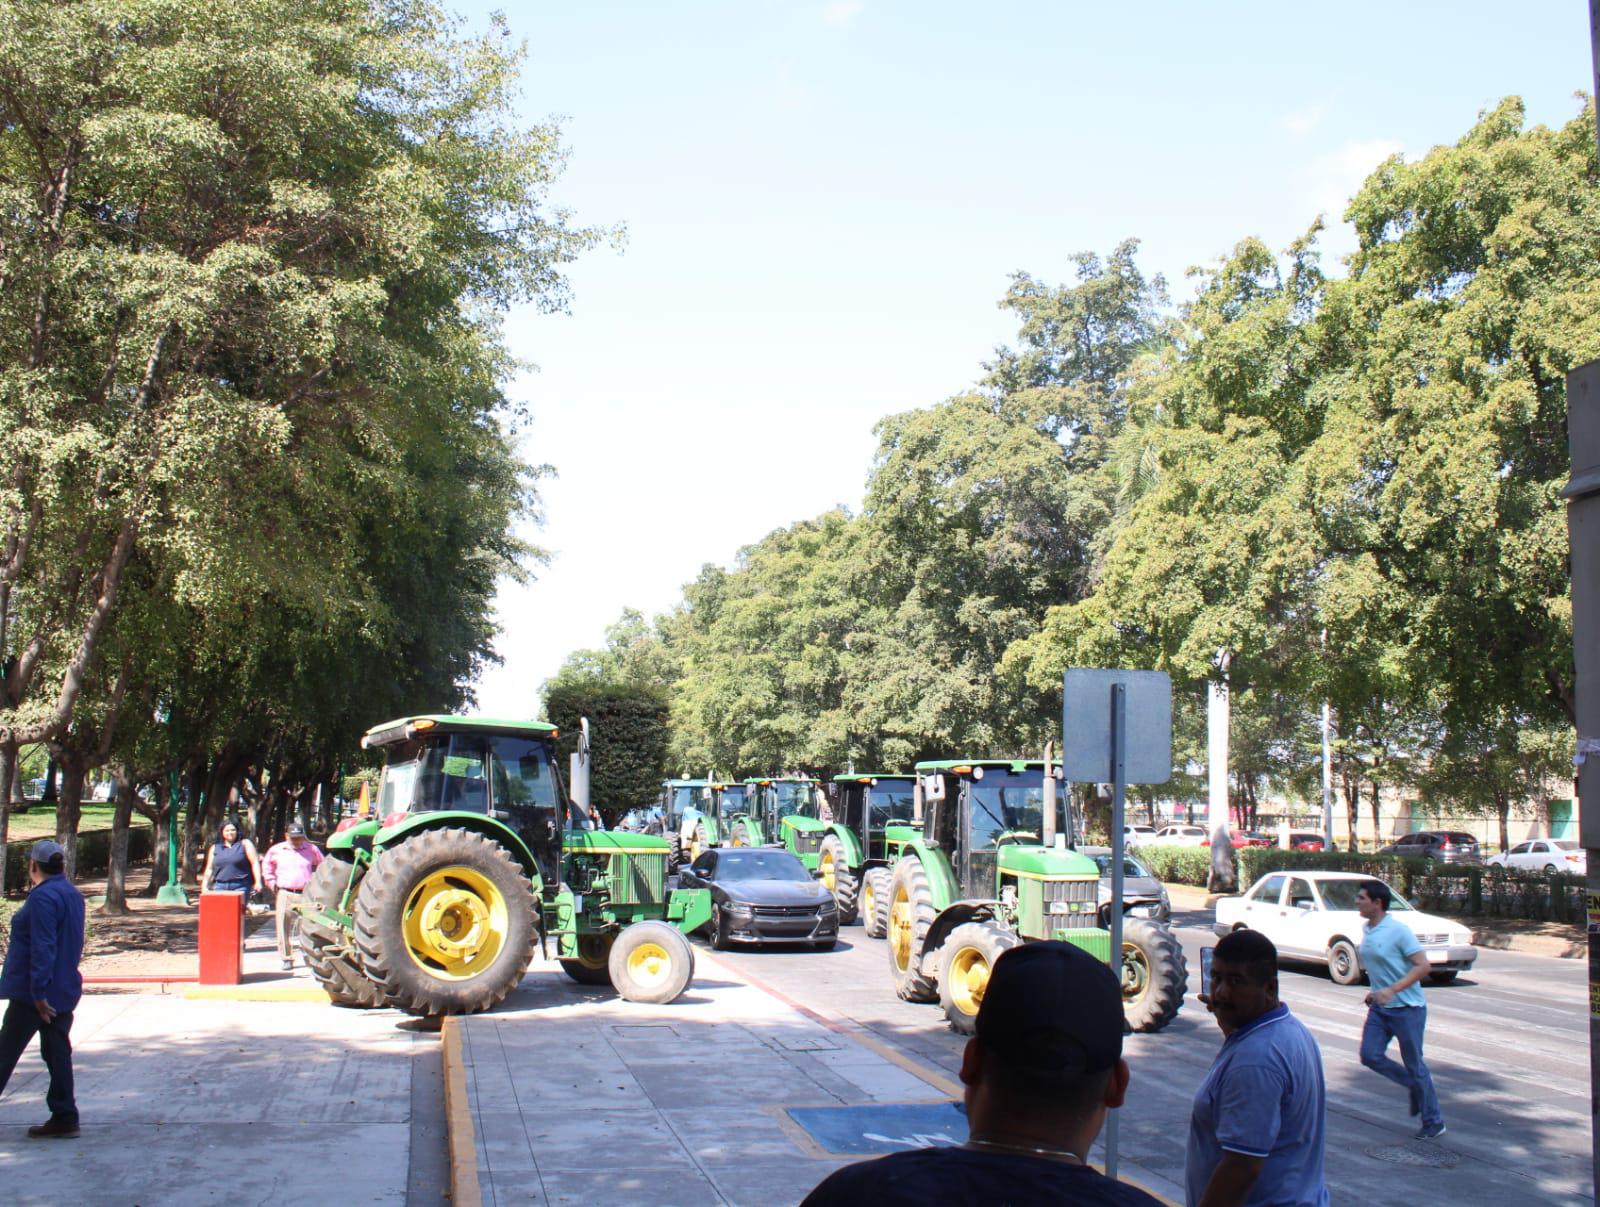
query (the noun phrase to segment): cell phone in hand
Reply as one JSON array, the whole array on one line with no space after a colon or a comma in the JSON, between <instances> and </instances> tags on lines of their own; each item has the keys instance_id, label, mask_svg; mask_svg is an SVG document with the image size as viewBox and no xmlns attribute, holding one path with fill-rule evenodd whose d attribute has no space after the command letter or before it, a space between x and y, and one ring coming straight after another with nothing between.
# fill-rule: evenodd
<instances>
[{"instance_id":1,"label":"cell phone in hand","mask_svg":"<svg viewBox=\"0 0 1600 1207\"><path fill-rule=\"evenodd\" d=\"M1211 994L1211 983L1212 963L1215 949L1210 947L1200 949L1201 973L1201 994L1207 996Z\"/></svg>"}]
</instances>

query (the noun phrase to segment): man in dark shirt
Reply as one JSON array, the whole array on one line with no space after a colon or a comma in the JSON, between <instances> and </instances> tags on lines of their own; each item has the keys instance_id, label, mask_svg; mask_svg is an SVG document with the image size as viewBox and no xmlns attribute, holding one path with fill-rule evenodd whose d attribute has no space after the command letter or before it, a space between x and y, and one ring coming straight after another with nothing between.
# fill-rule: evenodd
<instances>
[{"instance_id":1,"label":"man in dark shirt","mask_svg":"<svg viewBox=\"0 0 1600 1207\"><path fill-rule=\"evenodd\" d=\"M838 1169L813 1190L801 1207L863 1204L872 1207L983 1203L990 1207L1042 1203L1159 1207L1159 1201L1136 1188L1109 1179L1086 1163L1087 1154L1102 1126L1107 1109L1122 1105L1130 1072L1121 1054L1124 1023L1120 987L1108 966L1074 945L1060 942L1029 943L1004 952L994 963L960 1071L969 1126L967 1144L897 1153Z\"/></svg>"},{"instance_id":2,"label":"man in dark shirt","mask_svg":"<svg viewBox=\"0 0 1600 1207\"><path fill-rule=\"evenodd\" d=\"M85 899L63 874L64 852L56 842L41 839L30 851L29 873L33 886L24 904L13 919L9 945L0 975L0 998L8 1002L0 1030L0 1094L4 1089L21 1055L35 1033L40 1036L40 1049L50 1077L46 1100L51 1119L27 1130L35 1138L69 1138L79 1135L79 1117L75 1100L69 1035L73 1014L82 994L82 980L77 967L82 957L85 923Z\"/></svg>"}]
</instances>

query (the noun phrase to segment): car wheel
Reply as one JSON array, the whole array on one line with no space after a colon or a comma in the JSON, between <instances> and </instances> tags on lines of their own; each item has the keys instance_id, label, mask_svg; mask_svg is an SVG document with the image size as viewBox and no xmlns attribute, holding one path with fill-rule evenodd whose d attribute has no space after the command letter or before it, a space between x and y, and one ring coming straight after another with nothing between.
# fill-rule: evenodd
<instances>
[{"instance_id":1,"label":"car wheel","mask_svg":"<svg viewBox=\"0 0 1600 1207\"><path fill-rule=\"evenodd\" d=\"M1458 970L1447 970L1429 974L1428 980L1431 985L1446 985L1455 981L1458 974Z\"/></svg>"},{"instance_id":2,"label":"car wheel","mask_svg":"<svg viewBox=\"0 0 1600 1207\"><path fill-rule=\"evenodd\" d=\"M1331 944L1328 953L1328 963L1331 980L1341 985L1350 985L1358 983L1363 975L1355 948L1348 940L1340 938Z\"/></svg>"},{"instance_id":3,"label":"car wheel","mask_svg":"<svg viewBox=\"0 0 1600 1207\"><path fill-rule=\"evenodd\" d=\"M711 944L714 950L723 951L730 949L731 942L727 917L720 904L713 905L713 914L711 922Z\"/></svg>"}]
</instances>

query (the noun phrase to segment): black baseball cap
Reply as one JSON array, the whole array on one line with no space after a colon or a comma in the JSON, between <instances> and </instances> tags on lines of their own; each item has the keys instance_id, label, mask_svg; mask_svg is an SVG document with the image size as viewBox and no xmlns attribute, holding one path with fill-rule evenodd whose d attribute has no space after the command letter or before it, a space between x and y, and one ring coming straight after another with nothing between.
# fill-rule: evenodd
<instances>
[{"instance_id":1,"label":"black baseball cap","mask_svg":"<svg viewBox=\"0 0 1600 1207\"><path fill-rule=\"evenodd\" d=\"M286 833L288 837L305 836L305 831L302 825L298 822L292 822L288 825Z\"/></svg>"},{"instance_id":2,"label":"black baseball cap","mask_svg":"<svg viewBox=\"0 0 1600 1207\"><path fill-rule=\"evenodd\" d=\"M1003 952L993 965L976 1020L976 1034L987 1048L1002 1059L1040 1078L1065 1077L1111 1070L1121 1058L1124 1018L1121 989L1109 966L1076 945L1059 941L1029 942Z\"/></svg>"}]
</instances>

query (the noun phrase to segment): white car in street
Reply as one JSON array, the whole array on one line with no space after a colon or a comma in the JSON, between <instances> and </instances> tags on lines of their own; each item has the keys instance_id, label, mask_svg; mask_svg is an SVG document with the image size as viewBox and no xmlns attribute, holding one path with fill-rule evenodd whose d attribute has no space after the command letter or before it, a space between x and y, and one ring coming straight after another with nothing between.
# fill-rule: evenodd
<instances>
[{"instance_id":1,"label":"white car in street","mask_svg":"<svg viewBox=\"0 0 1600 1207\"><path fill-rule=\"evenodd\" d=\"M1161 844L1191 846L1195 847L1209 845L1208 833L1203 826L1184 824L1173 824L1162 828L1153 835L1142 840L1142 844L1157 845Z\"/></svg>"},{"instance_id":2,"label":"white car in street","mask_svg":"<svg viewBox=\"0 0 1600 1207\"><path fill-rule=\"evenodd\" d=\"M1354 984L1363 976L1358 954L1364 925L1354 902L1362 884L1375 878L1360 873L1323 871L1284 871L1265 874L1242 896L1223 897L1216 902L1214 931L1221 936L1246 927L1266 935L1284 957L1328 964L1331 979L1342 985ZM1444 985L1471 968L1478 954L1470 931L1455 921L1417 911L1395 891L1389 914L1413 929L1430 964L1429 983Z\"/></svg>"},{"instance_id":3,"label":"white car in street","mask_svg":"<svg viewBox=\"0 0 1600 1207\"><path fill-rule=\"evenodd\" d=\"M1126 824L1124 828L1124 844L1129 847L1137 847L1153 840L1157 832L1154 826L1142 824Z\"/></svg>"},{"instance_id":4,"label":"white car in street","mask_svg":"<svg viewBox=\"0 0 1600 1207\"><path fill-rule=\"evenodd\" d=\"M1586 852L1576 841L1561 839L1538 839L1524 842L1503 853L1489 857L1485 862L1487 866L1534 872L1563 872L1586 876Z\"/></svg>"}]
</instances>

